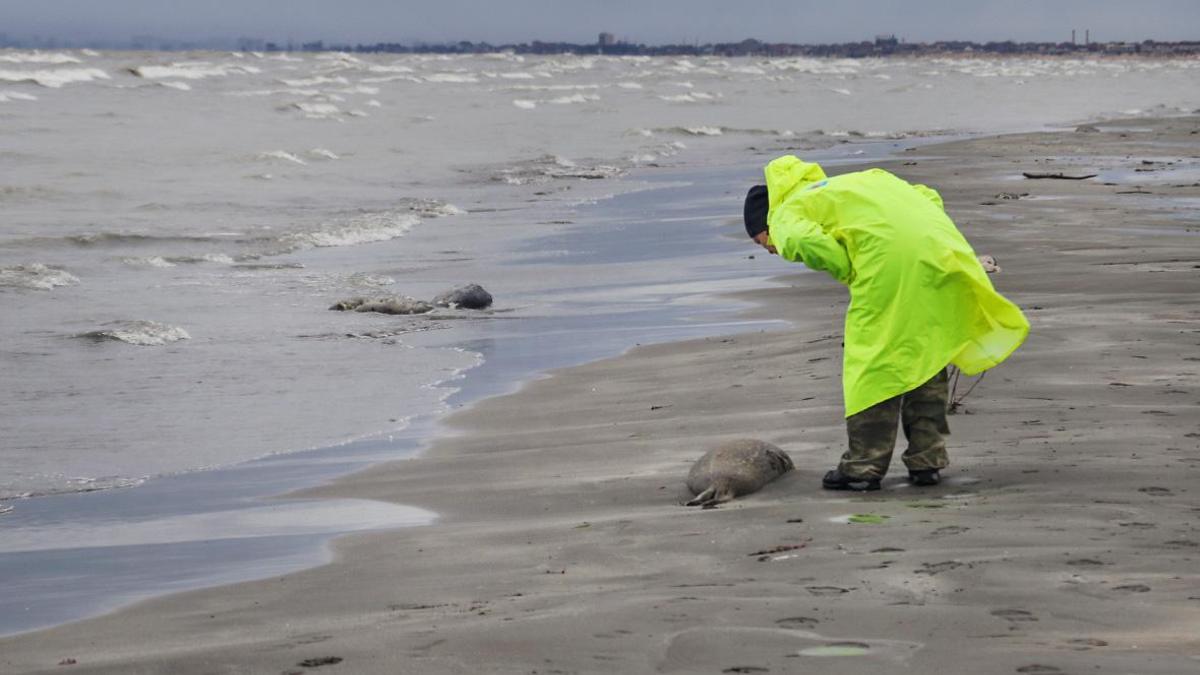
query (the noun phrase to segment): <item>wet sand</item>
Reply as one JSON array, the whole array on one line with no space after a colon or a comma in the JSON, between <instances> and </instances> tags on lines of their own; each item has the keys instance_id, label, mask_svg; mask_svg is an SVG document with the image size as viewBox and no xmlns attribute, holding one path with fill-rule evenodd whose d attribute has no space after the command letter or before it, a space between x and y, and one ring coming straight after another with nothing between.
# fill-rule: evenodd
<instances>
[{"instance_id":1,"label":"wet sand","mask_svg":"<svg viewBox=\"0 0 1200 675\"><path fill-rule=\"evenodd\" d=\"M950 213L979 253L995 255L1003 269L992 281L1027 312L1034 329L1025 346L977 385L952 421L951 466L938 488L913 489L894 470L879 493L863 496L821 491L818 480L842 451L840 339L846 292L823 274L791 274L746 297L760 303L753 315L789 319L793 329L646 347L616 358L562 371L452 416L456 431L419 458L367 471L307 494L394 501L433 510L442 516L433 526L342 538L335 563L289 576L157 599L96 619L0 641L0 672L64 672L58 663L74 659L70 672L257 673L314 672L379 673L797 672L1182 673L1200 669L1200 506L1194 481L1200 473L1200 187L1200 119L1099 124L1100 131L1028 134L928 146L879 165L940 190ZM715 443L742 436L756 436L787 449L798 469L760 492L711 511L683 508L683 480L692 461ZM748 269L798 270L757 252L747 244ZM1090 180L1026 180L1023 172L1100 173Z\"/></svg>"}]
</instances>

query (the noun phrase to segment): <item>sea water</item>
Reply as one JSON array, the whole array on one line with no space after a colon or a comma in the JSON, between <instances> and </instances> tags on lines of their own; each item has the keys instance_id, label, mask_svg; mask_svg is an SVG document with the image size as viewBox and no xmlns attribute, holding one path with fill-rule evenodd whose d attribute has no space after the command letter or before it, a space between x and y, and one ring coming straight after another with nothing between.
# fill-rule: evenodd
<instances>
[{"instance_id":1,"label":"sea water","mask_svg":"<svg viewBox=\"0 0 1200 675\"><path fill-rule=\"evenodd\" d=\"M480 362L478 352L412 346L403 333L448 325L326 311L346 296L400 294L426 298L462 282L492 283L502 308L572 302L550 286L512 294L496 261L515 240L562 227L574 204L625 189L620 177L715 160L751 146L801 152L845 140L1036 128L1123 113L1189 110L1200 104L1200 60L983 58L857 60L483 55L474 56L36 51L0 52L0 499L129 485L150 476L208 468L394 430L412 416L440 407L456 375ZM589 280L574 279L576 299ZM645 242L647 260L659 253Z\"/></svg>"},{"instance_id":2,"label":"sea water","mask_svg":"<svg viewBox=\"0 0 1200 675\"><path fill-rule=\"evenodd\" d=\"M978 58L856 60L482 55L473 56L35 51L0 51L0 528L10 530L0 561L17 571L57 550L67 565L81 549L112 551L115 561L132 547L256 537L309 535L421 520L427 515L331 504L322 516L303 506L291 516L309 524L296 531L273 509L228 516L231 504L289 489L288 456L330 466L329 476L415 448L441 410L505 390L546 369L620 352L636 343L732 330L713 310L712 293L759 282L779 268L746 266L746 252L735 246L742 196L762 160L786 152L853 160L926 137L1071 125L1113 115L1174 114L1200 107L1200 59ZM409 295L423 300L467 281L481 283L498 298L488 313L459 309L408 317L329 311L333 302L353 296ZM139 525L111 542L88 527L116 521ZM46 503L55 496L137 486L156 476L155 485ZM178 487L192 496L157 514L146 513L148 502L170 502ZM63 596L64 612L8 628L66 619L78 598ZM211 483L224 490L221 504L204 502ZM195 582L189 578L162 581L162 589ZM36 574L24 588L39 598ZM254 553L230 550L231 561Z\"/></svg>"}]
</instances>

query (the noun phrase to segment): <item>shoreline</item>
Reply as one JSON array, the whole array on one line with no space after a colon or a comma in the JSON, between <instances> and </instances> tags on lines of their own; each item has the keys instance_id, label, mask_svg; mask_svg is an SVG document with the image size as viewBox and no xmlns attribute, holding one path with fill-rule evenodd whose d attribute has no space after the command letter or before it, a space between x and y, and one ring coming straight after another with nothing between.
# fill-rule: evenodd
<instances>
[{"instance_id":1,"label":"shoreline","mask_svg":"<svg viewBox=\"0 0 1200 675\"><path fill-rule=\"evenodd\" d=\"M1161 664L1146 663L1128 623L1186 626L1198 603L1179 599L1181 560L1188 560L1187 531L1161 517L1177 513L1188 486L1166 442L1189 440L1176 403L1139 407L1118 396L1128 387L1155 386L1180 339L1161 326L1134 364L1106 364L1116 383L1097 383L1097 348L1115 350L1125 342L1097 340L1097 332L1139 329L1084 304L1091 295L1137 307L1149 323L1196 322L1183 299L1196 289L1195 274L1149 255L1169 242L1132 248L1115 215L1145 208L1098 185L1013 183L1039 197L983 206L1000 189L995 180L1015 138L1036 150L1065 150L1070 141L1123 148L1117 130L1102 135L1061 132L974 139L937 146L937 158L875 162L940 189L955 220L979 252L996 255L1004 269L995 284L1030 313L1035 337L967 402L968 415L952 419L952 473L944 487L921 493L919 508L893 478L879 498L833 498L815 489L815 476L834 461L842 433L837 345L844 291L826 278L786 275L791 285L746 292L759 302L786 301L793 330L644 347L530 382L513 395L487 399L449 420L459 434L440 439L424 456L303 493L419 504L442 515L437 526L339 539L335 563L282 578L161 598L99 619L0 641L3 662L21 669L52 668L46 657L76 643L105 645L78 663L97 672L137 667L192 673L222 662L280 671L309 653L341 654L356 672L380 672L412 658L423 672L527 672L529 667L598 672L761 666L786 668L785 654L840 639L867 643L868 654L821 662L837 673L868 660L931 666L957 662L951 640L987 640L969 633L1003 635L975 645L998 659L977 672L1012 672L1016 667L1136 664L1141 672L1171 672L1200 648L1185 636L1153 642ZM710 513L675 506L688 461L734 429L779 443L797 459L798 471L755 495ZM1095 431L1146 436L1178 476L1121 458L1119 444ZM1150 575L1128 546L1169 530L1174 539L1149 545L1161 558ZM1190 230L1166 217L1155 222L1173 247L1196 252ZM1078 445L1099 446L1098 466L1064 473L1053 444L1079 468ZM868 507L891 517L876 529L829 521ZM910 624L932 621L949 632L933 643L917 639ZM259 626L223 640L193 608L200 603L218 627ZM783 544L804 546L798 554L759 560L747 554ZM1061 401L1120 403L1117 413L1081 412ZM1088 482L1100 482L1123 503L1089 501ZM121 638L156 627L152 653ZM1115 599L1126 615L1083 625ZM1094 245L1058 251L1082 232ZM1196 396L1177 372L1168 389ZM997 445L1033 464L1000 461ZM1104 526L1114 517L1152 527ZM1057 205L1074 199L1086 218ZM1064 521L1041 522L1049 505ZM1057 228L1039 227L1033 216L1051 219ZM1174 189L1193 200L1195 188ZM988 524L997 517L1011 532ZM1049 603L1067 598L1066 611Z\"/></svg>"}]
</instances>

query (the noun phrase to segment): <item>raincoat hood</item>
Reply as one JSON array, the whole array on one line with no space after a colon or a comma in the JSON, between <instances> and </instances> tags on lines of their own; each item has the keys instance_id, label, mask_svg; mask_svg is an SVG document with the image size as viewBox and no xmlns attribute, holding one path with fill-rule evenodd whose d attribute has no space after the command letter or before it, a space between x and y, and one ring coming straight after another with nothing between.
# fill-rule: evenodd
<instances>
[{"instance_id":1,"label":"raincoat hood","mask_svg":"<svg viewBox=\"0 0 1200 675\"><path fill-rule=\"evenodd\" d=\"M772 160L764 170L768 192L769 202L769 209L773 211L794 192L821 181L826 180L826 174L818 164L805 162L793 155L788 155Z\"/></svg>"}]
</instances>

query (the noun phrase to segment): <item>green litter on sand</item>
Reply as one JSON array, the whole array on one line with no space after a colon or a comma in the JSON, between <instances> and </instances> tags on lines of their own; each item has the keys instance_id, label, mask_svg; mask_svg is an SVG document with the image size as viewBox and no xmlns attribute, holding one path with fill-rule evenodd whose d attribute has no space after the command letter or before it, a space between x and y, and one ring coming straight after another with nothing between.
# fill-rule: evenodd
<instances>
[{"instance_id":1,"label":"green litter on sand","mask_svg":"<svg viewBox=\"0 0 1200 675\"><path fill-rule=\"evenodd\" d=\"M852 524L883 524L891 516L866 513L864 514L854 514L849 517L848 522Z\"/></svg>"}]
</instances>

